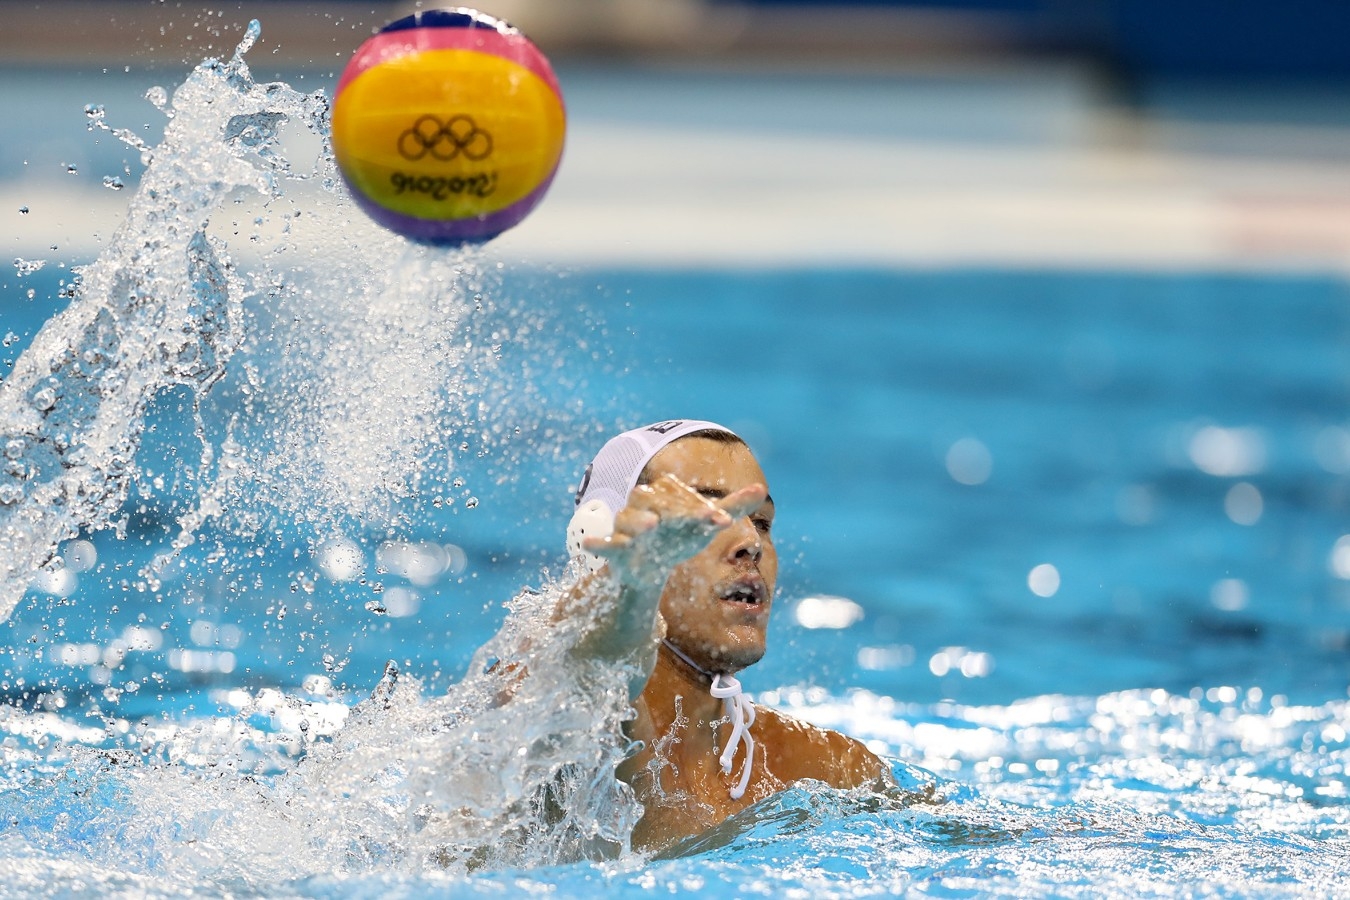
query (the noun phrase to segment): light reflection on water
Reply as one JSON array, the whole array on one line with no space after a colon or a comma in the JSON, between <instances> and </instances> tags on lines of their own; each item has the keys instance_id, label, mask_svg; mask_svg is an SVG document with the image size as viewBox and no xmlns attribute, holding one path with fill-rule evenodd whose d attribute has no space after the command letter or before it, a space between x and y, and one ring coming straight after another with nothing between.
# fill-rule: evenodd
<instances>
[{"instance_id":1,"label":"light reflection on water","mask_svg":"<svg viewBox=\"0 0 1350 900\"><path fill-rule=\"evenodd\" d=\"M0 725L11 749L3 775L11 889L56 894L86 879L125 878L166 893L184 885L218 884L225 872L237 890L275 895L361 895L375 879L405 893L439 889L480 893L506 882L576 897L598 886L619 896L699 881L716 895L811 888L830 896L880 896L899 886L936 895L975 888L972 878L986 879L978 893L1030 897L1060 890L1148 896L1190 885L1238 895L1333 892L1350 873L1344 850L1350 818L1346 811L1347 703L1302 708L1221 687L1206 698L1142 691L1091 698L1043 697L1002 707L908 706L867 693L840 700L809 691L784 691L761 697L820 723L851 730L882 752L898 753L922 768L897 763L897 779L913 794L887 799L800 788L771 799L685 848L687 856L662 862L624 861L467 875L379 862L366 850L325 873L314 872L315 856L278 857L251 843L250 829L275 841L289 829L269 805L282 796L297 804L295 747L306 740L301 722L340 739L347 706L319 701L301 706L275 693L252 700L253 722L270 715L266 728L246 727L240 718L222 718L140 734L142 743L171 748L167 757L145 763L77 749L101 738L51 714L10 715ZM180 834L143 826L137 816L191 794L193 808L215 811L216 818L183 818L197 848L186 853ZM25 860L59 864L54 882L40 884L25 872ZM379 725L400 732L423 713L395 708ZM220 862L227 850L256 854L251 875ZM259 771L274 773L236 782L231 772ZM171 858L176 866L164 870L154 861ZM28 784L26 799L12 788Z\"/></svg>"}]
</instances>

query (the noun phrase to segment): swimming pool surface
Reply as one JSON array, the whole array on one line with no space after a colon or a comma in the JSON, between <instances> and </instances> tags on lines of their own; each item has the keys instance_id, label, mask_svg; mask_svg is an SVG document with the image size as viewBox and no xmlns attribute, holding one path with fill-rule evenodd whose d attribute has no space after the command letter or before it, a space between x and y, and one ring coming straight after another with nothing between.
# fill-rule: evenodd
<instances>
[{"instance_id":1,"label":"swimming pool surface","mask_svg":"<svg viewBox=\"0 0 1350 900\"><path fill-rule=\"evenodd\" d=\"M251 188L225 188L208 228L213 256L179 231L154 235L206 267L231 259L228 285L197 297L236 329L219 378L168 381L120 424L137 433L127 495L100 527L61 543L63 567L48 568L0 627L0 895L641 896L653 890L722 896L1333 895L1350 885L1347 653L1350 653L1350 293L1343 278L1323 274L777 266L759 268L528 266L491 249L456 256L364 230L342 198L284 178L266 203ZM936 802L787 790L667 860L558 858L444 869L420 854L425 808L492 806L477 783L511 771L527 723L490 717L457 682L527 585L547 593L562 567L562 535L579 467L613 430L672 415L717 419L744 434L760 455L780 514L775 526L783 567L768 656L741 680L759 700L865 739L893 761L901 785L934 786ZM7 382L48 351L34 339L58 310L70 264L4 275L0 333ZM109 238L79 304L141 323L126 284L167 304L169 265L145 264L134 237ZM75 396L76 361L149 378L156 354L133 360L130 339L86 357L97 333L54 318L77 351L53 353L37 368L42 385ZM181 114L258 112L206 72ZM206 181L190 165L173 195L184 201ZM169 213L154 197L136 196L130 214ZM24 427L18 405L1 424L9 442Z\"/></svg>"}]
</instances>

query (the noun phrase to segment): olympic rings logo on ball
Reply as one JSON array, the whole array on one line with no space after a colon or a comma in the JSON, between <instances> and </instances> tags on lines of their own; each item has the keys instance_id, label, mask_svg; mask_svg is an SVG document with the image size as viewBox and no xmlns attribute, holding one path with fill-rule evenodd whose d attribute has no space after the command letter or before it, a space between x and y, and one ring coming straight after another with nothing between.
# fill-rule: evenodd
<instances>
[{"instance_id":1,"label":"olympic rings logo on ball","mask_svg":"<svg viewBox=\"0 0 1350 900\"><path fill-rule=\"evenodd\" d=\"M435 160L447 162L462 154L468 161L481 161L492 153L493 142L490 134L478 126L471 116L460 114L443 122L435 115L423 115L407 130L402 133L398 140L398 152L405 159L411 162L421 160L429 154Z\"/></svg>"}]
</instances>

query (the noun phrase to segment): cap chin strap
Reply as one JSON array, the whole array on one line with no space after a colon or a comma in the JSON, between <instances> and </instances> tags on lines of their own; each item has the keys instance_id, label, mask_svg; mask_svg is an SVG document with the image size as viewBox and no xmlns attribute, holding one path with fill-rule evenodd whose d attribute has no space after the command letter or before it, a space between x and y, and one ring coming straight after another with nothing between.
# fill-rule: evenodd
<instances>
[{"instance_id":1,"label":"cap chin strap","mask_svg":"<svg viewBox=\"0 0 1350 900\"><path fill-rule=\"evenodd\" d=\"M746 749L746 756L739 783L729 789L731 799L740 799L744 794L751 776L754 758L755 743L749 732L750 726L754 723L756 714L754 704L743 693L740 681L728 673L712 673L698 665L669 639L663 639L662 643L681 660L711 681L710 695L723 701L724 710L732 725L732 734L725 749L719 757L722 774L731 774L736 748L743 743Z\"/></svg>"}]
</instances>

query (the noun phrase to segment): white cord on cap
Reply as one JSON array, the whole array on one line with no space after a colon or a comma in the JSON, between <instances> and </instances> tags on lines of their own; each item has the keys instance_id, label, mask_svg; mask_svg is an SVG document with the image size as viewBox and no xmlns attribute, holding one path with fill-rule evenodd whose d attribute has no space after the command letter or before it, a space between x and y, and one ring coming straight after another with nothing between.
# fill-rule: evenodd
<instances>
[{"instance_id":1,"label":"white cord on cap","mask_svg":"<svg viewBox=\"0 0 1350 900\"><path fill-rule=\"evenodd\" d=\"M752 772L755 743L748 729L754 723L756 715L754 704L743 692L739 680L727 673L711 673L695 663L669 639L663 639L662 643L689 666L711 680L710 695L723 701L724 710L732 724L732 734L725 749L719 758L719 763L724 774L731 774L736 748L743 743L746 748L746 758L739 783L728 790L732 799L739 799L744 795Z\"/></svg>"}]
</instances>

